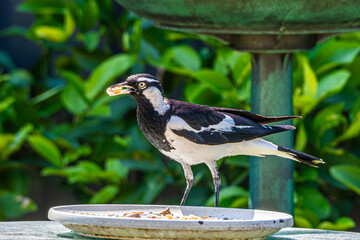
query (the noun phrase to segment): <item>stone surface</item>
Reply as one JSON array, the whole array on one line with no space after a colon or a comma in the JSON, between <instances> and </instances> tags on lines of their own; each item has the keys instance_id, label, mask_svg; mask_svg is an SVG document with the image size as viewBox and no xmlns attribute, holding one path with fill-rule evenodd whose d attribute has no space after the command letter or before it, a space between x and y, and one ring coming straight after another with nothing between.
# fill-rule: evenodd
<instances>
[{"instance_id":1,"label":"stone surface","mask_svg":"<svg viewBox=\"0 0 360 240\"><path fill-rule=\"evenodd\" d=\"M53 221L34 221L24 222L21 221L17 222L0 222L0 240L10 240L14 239L19 240L35 240L46 239L51 240L58 239L56 240L64 239L86 239L90 240L99 239L99 238L82 237L72 232L63 226L59 222ZM335 231L319 230L310 229L290 228L284 228L277 233L268 237L266 240L316 240L320 239L335 240L341 239L342 240L360 240L360 233Z\"/></svg>"}]
</instances>

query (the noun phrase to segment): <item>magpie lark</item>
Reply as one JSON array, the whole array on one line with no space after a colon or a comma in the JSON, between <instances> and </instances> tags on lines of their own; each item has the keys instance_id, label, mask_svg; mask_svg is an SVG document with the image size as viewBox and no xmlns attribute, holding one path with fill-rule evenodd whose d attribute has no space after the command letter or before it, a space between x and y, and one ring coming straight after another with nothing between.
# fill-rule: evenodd
<instances>
[{"instance_id":1,"label":"magpie lark","mask_svg":"<svg viewBox=\"0 0 360 240\"><path fill-rule=\"evenodd\" d=\"M205 163L211 171L215 188L215 206L218 206L219 198L220 176L217 168L216 161L226 156L247 155L263 157L267 155L274 155L294 160L315 167L318 163L325 163L319 158L263 140L261 137L279 132L296 129L289 125L266 126L264 124L291 119L299 118L299 116L268 117L241 110L217 107L211 107L164 98L161 84L152 76L148 74L135 74L127 78L125 82L114 85L107 89L107 93L111 96L122 94L130 94L137 101L137 118L139 127L145 136L161 153L178 162L182 165L187 184L181 203L183 206L193 183L193 174L190 166Z\"/></svg>"}]
</instances>

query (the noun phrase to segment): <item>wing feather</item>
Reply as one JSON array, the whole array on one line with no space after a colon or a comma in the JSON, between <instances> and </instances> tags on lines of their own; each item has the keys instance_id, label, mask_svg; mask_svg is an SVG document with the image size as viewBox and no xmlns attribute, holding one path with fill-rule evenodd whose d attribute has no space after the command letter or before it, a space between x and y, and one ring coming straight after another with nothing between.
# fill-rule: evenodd
<instances>
[{"instance_id":1,"label":"wing feather","mask_svg":"<svg viewBox=\"0 0 360 240\"><path fill-rule=\"evenodd\" d=\"M278 116L280 117L272 116L262 116L262 115L243 110L226 108L218 107L210 107L214 110L218 112L224 113L228 113L242 117L249 119L257 123L262 124L266 124L281 121L293 119L301 118L301 116Z\"/></svg>"}]
</instances>

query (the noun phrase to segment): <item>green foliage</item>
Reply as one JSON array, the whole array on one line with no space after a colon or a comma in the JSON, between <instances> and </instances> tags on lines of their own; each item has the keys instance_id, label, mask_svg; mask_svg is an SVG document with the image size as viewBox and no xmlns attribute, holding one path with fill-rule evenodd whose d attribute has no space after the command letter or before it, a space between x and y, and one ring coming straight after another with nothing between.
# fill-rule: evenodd
<instances>
[{"instance_id":1,"label":"green foliage","mask_svg":"<svg viewBox=\"0 0 360 240\"><path fill-rule=\"evenodd\" d=\"M213 38L158 29L150 22L125 11L121 14L115 12L112 0L86 0L72 1L26 0L18 5L18 10L36 15L35 20L30 28L26 30L15 26L0 32L0 37L16 36L25 37L37 43L42 50L40 59L31 70L19 69L9 55L0 50L0 171L2 180L0 184L0 219L15 218L36 209L35 203L27 197L30 171L42 173L43 178L58 177L76 193L80 202L93 203L161 203L178 204L185 187L181 166L176 162L164 160L160 153L151 146L138 129L135 118L135 102L128 97L108 97L105 92L106 87L133 73L152 71L156 73L168 96L200 104L250 110L251 65L250 54L234 51ZM297 149L323 158L328 163L317 170L297 164L295 174L295 225L301 227L346 230L354 227L355 223L348 217L352 208L359 205L359 177L360 153L357 149L360 132L360 39L358 34L346 34L317 45L312 51L294 54L294 112L304 118L295 122L297 126L295 145ZM222 186L220 194L220 205L226 207L247 207L249 195L248 189L249 162L246 156L229 157L221 167ZM186 204L212 206L214 202L213 187L208 169L204 166L194 166L195 185ZM163 195L169 189L174 189L174 196Z\"/></svg>"}]
</instances>

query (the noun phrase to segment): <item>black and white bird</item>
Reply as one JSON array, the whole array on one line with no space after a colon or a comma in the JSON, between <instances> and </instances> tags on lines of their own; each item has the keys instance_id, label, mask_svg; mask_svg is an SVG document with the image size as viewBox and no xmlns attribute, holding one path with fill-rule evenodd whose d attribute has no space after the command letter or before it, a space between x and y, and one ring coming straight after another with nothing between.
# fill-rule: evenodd
<instances>
[{"instance_id":1,"label":"black and white bird","mask_svg":"<svg viewBox=\"0 0 360 240\"><path fill-rule=\"evenodd\" d=\"M298 151L277 145L261 138L267 135L295 129L295 127L288 125L267 126L266 124L300 117L296 116L268 117L241 110L217 107L212 107L169 99L164 97L161 85L151 74L136 74L128 77L125 82L114 85L107 89L107 93L111 96L122 94L130 94L137 101L137 118L139 127L145 136L161 153L178 162L182 165L187 184L181 203L183 206L193 183L193 174L190 166L205 163L211 171L215 188L215 206L218 206L219 198L220 177L217 167L216 161L224 157L238 155L246 155L262 157L266 155L274 155L293 160L315 167L320 163L324 163L321 159Z\"/></svg>"}]
</instances>

